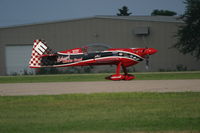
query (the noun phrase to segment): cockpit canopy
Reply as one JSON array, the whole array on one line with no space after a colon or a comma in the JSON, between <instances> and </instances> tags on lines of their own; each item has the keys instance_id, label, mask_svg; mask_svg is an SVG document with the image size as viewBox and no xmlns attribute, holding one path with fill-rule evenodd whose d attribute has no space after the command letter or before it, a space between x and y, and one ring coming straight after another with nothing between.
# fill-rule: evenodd
<instances>
[{"instance_id":1,"label":"cockpit canopy","mask_svg":"<svg viewBox=\"0 0 200 133\"><path fill-rule=\"evenodd\" d=\"M111 47L108 45L100 43L94 43L92 44L91 44L84 46L80 48L69 49L64 51L60 51L56 53L61 54L66 54L64 55L69 54L73 54L88 53L96 53L110 49Z\"/></svg>"},{"instance_id":2,"label":"cockpit canopy","mask_svg":"<svg viewBox=\"0 0 200 133\"><path fill-rule=\"evenodd\" d=\"M95 52L99 52L107 50L111 48L112 48L112 47L106 44L100 43L91 43L93 44L89 44L85 46L83 46L83 51L90 53Z\"/></svg>"}]
</instances>

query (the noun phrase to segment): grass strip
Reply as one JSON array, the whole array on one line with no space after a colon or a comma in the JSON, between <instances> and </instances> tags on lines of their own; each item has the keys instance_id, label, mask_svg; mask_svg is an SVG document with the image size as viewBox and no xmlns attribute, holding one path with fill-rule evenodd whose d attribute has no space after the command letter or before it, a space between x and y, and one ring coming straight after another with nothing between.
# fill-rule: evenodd
<instances>
[{"instance_id":1,"label":"grass strip","mask_svg":"<svg viewBox=\"0 0 200 133\"><path fill-rule=\"evenodd\" d=\"M111 74L106 73L108 74L67 74L49 75L40 75L22 76L0 76L0 83L28 83L45 82L73 82L92 81L109 81L104 78ZM200 79L200 73L199 71L197 72L161 72L139 73L133 73L136 77L135 81L136 80L165 80L184 79Z\"/></svg>"},{"instance_id":2,"label":"grass strip","mask_svg":"<svg viewBox=\"0 0 200 133\"><path fill-rule=\"evenodd\" d=\"M109 93L87 94L77 94L46 96L14 96L12 97L8 96L0 97L0 132L3 133L50 133L48 132L61 133L69 132L84 133L88 132L95 133L104 133L111 132L115 133L134 132L183 132L200 132L200 93L188 92L184 92L180 93Z\"/></svg>"}]
</instances>

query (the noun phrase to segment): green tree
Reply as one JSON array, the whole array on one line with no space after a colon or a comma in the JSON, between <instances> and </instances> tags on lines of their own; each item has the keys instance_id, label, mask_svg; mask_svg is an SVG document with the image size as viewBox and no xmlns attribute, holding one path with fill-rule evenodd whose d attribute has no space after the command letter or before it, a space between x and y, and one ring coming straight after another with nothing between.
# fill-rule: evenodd
<instances>
[{"instance_id":1,"label":"green tree","mask_svg":"<svg viewBox=\"0 0 200 133\"><path fill-rule=\"evenodd\" d=\"M185 23L183 26L179 27L178 34L177 32L177 37L178 41L177 42L174 46L176 48L182 53L185 54L190 54L195 57L195 58L200 59L200 0L186 0L184 3L186 4L186 8L185 12L183 16L183 20Z\"/></svg>"},{"instance_id":2,"label":"green tree","mask_svg":"<svg viewBox=\"0 0 200 133\"><path fill-rule=\"evenodd\" d=\"M173 16L177 15L177 13L173 11L165 10L160 10L156 9L152 11L151 16L160 16L158 15L163 16Z\"/></svg>"},{"instance_id":3,"label":"green tree","mask_svg":"<svg viewBox=\"0 0 200 133\"><path fill-rule=\"evenodd\" d=\"M129 10L127 6L123 6L121 9L117 9L119 10L119 13L117 13L117 16L131 16L129 15L133 14L128 12Z\"/></svg>"}]
</instances>

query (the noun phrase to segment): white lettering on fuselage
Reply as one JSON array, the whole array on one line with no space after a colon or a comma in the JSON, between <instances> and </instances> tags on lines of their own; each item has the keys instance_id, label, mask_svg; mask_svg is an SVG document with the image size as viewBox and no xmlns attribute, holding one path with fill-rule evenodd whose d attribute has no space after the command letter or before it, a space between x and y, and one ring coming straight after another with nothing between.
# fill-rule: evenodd
<instances>
[{"instance_id":1,"label":"white lettering on fuselage","mask_svg":"<svg viewBox=\"0 0 200 133\"><path fill-rule=\"evenodd\" d=\"M81 61L82 61L82 58L80 58L76 59L78 58L70 59L70 56L65 56L67 57L59 57L57 58L57 62L68 63L76 62Z\"/></svg>"}]
</instances>

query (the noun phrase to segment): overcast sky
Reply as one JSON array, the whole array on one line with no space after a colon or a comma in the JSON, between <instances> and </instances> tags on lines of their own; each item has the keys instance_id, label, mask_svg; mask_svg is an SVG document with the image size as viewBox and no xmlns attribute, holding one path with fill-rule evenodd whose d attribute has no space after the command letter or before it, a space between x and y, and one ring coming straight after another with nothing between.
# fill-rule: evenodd
<instances>
[{"instance_id":1,"label":"overcast sky","mask_svg":"<svg viewBox=\"0 0 200 133\"><path fill-rule=\"evenodd\" d=\"M130 12L132 12L132 15L150 15L154 9L158 9L171 10L177 12L178 15L183 14L185 9L184 0L0 0L0 27L8 26L25 24L40 23L54 21L65 20L77 18L89 17L97 15L116 15L118 9L125 5L128 6Z\"/></svg>"}]
</instances>

